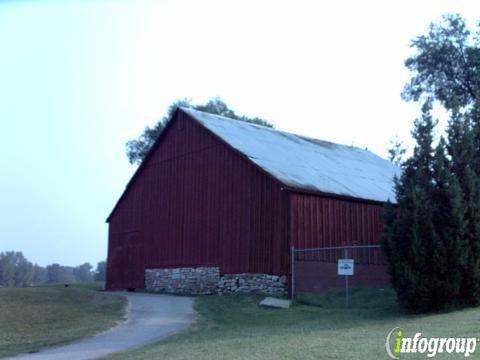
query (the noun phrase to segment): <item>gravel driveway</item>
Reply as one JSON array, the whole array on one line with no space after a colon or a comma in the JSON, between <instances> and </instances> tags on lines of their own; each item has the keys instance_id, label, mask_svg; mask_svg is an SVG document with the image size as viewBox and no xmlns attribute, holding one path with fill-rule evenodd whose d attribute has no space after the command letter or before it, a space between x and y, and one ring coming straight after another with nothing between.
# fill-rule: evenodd
<instances>
[{"instance_id":1,"label":"gravel driveway","mask_svg":"<svg viewBox=\"0 0 480 360\"><path fill-rule=\"evenodd\" d=\"M156 295L141 293L114 292L114 294L125 295L128 299L128 317L127 321L101 334L68 345L46 349L38 353L18 356L10 359L55 360L85 360L96 359L112 353L140 346L147 343L164 338L188 327L195 318L192 298L163 295Z\"/></svg>"}]
</instances>

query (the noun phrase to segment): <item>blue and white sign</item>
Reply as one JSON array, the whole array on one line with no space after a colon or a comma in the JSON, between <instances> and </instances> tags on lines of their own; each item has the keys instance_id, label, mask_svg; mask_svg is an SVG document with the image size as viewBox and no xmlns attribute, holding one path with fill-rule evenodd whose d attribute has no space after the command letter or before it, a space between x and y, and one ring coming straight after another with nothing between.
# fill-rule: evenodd
<instances>
[{"instance_id":1,"label":"blue and white sign","mask_svg":"<svg viewBox=\"0 0 480 360\"><path fill-rule=\"evenodd\" d=\"M338 259L338 275L343 275L350 276L354 274L354 260L352 259Z\"/></svg>"}]
</instances>

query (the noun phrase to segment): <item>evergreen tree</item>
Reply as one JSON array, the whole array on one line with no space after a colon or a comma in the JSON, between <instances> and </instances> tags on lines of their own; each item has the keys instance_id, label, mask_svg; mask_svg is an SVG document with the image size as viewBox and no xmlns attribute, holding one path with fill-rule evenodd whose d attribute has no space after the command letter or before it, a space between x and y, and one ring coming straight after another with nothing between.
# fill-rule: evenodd
<instances>
[{"instance_id":1,"label":"evergreen tree","mask_svg":"<svg viewBox=\"0 0 480 360\"><path fill-rule=\"evenodd\" d=\"M467 249L464 239L465 228L462 192L457 178L451 171L451 164L446 155L446 142L442 137L436 149L433 162L433 179L434 187L431 196L431 202L433 206L433 220L436 236L436 241L433 245L431 258L432 262L432 275L434 279L433 284L438 284L432 290L432 296L437 299L437 308L460 304L460 288L467 257Z\"/></svg>"},{"instance_id":2,"label":"evergreen tree","mask_svg":"<svg viewBox=\"0 0 480 360\"><path fill-rule=\"evenodd\" d=\"M475 111L465 115L454 109L447 130L449 143L448 150L452 164L452 171L457 177L462 192L463 200L463 210L465 226L463 237L466 243L466 262L462 282L461 295L464 302L469 305L476 305L480 303L480 191L479 187L480 185L478 169L479 155L476 148L476 126L472 122Z\"/></svg>"},{"instance_id":3,"label":"evergreen tree","mask_svg":"<svg viewBox=\"0 0 480 360\"><path fill-rule=\"evenodd\" d=\"M402 175L396 182L396 193L398 208L398 215L390 206L385 216L385 229L382 242L388 261L392 284L396 290L399 303L408 309L415 311L426 311L441 307L434 295L432 290L438 288L437 281L444 281L432 273L433 261L441 257L441 249L435 249L439 242L434 225L434 209L431 199L434 189L433 177L434 173L433 129L436 125L430 114L432 104L426 103L422 110L422 118L415 120L414 129L412 135L416 141L413 156L404 162Z\"/></svg>"},{"instance_id":4,"label":"evergreen tree","mask_svg":"<svg viewBox=\"0 0 480 360\"><path fill-rule=\"evenodd\" d=\"M432 24L428 33L415 39L411 44L416 51L405 63L412 73L411 79L404 89L403 95L406 100L421 101L435 101L449 111L451 116L447 130L447 142L442 138L434 152L432 144L432 132L434 124L429 115L429 105L424 106L422 118L416 121L413 133L416 144L413 156L402 164L402 175L396 182L397 207L387 203L385 214L385 227L382 242L388 262L388 268L400 303L411 310L426 311L443 308L453 305L480 305L480 83L479 79L480 49L473 33L466 26L465 20L458 15L445 15L440 22Z\"/></svg>"},{"instance_id":5,"label":"evergreen tree","mask_svg":"<svg viewBox=\"0 0 480 360\"><path fill-rule=\"evenodd\" d=\"M453 111L448 128L448 144L442 137L434 150L433 145L433 131L435 124L430 115L431 106L427 104L423 107L421 119L416 120L412 134L416 142L413 155L403 163L401 177L396 180L397 209L391 204L387 204L385 212L385 227L382 242L389 266L388 270L400 304L411 311L432 311L456 305L474 305L480 302L480 194L478 176L474 170L478 154L475 153L475 138L472 123L458 111Z\"/></svg>"},{"instance_id":6,"label":"evergreen tree","mask_svg":"<svg viewBox=\"0 0 480 360\"><path fill-rule=\"evenodd\" d=\"M388 157L391 162L399 167L402 163L406 152L406 149L398 138L394 138L390 140L390 146L387 150L389 155Z\"/></svg>"},{"instance_id":7,"label":"evergreen tree","mask_svg":"<svg viewBox=\"0 0 480 360\"><path fill-rule=\"evenodd\" d=\"M480 99L477 99L474 105L471 110L468 114L469 121L471 125L472 136L473 142L473 151L475 155L473 161L473 169L478 176L480 176Z\"/></svg>"}]
</instances>

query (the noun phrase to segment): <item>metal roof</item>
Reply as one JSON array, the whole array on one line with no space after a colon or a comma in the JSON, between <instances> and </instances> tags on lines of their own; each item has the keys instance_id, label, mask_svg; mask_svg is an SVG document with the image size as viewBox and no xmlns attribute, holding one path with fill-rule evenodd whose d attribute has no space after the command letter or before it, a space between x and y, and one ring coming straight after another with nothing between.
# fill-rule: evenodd
<instances>
[{"instance_id":1,"label":"metal roof","mask_svg":"<svg viewBox=\"0 0 480 360\"><path fill-rule=\"evenodd\" d=\"M310 138L224 117L186 108L181 109L191 117L247 157L253 162L282 183L289 187L368 200L384 202L388 200L395 202L394 185L394 176L400 174L400 169L387 160L367 150Z\"/></svg>"}]
</instances>

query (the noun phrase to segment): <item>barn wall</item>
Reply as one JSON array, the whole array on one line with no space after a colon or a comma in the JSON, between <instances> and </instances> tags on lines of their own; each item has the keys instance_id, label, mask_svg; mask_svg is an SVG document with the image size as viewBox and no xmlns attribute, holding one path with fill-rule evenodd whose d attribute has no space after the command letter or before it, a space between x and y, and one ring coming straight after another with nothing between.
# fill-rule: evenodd
<instances>
[{"instance_id":1,"label":"barn wall","mask_svg":"<svg viewBox=\"0 0 480 360\"><path fill-rule=\"evenodd\" d=\"M109 220L109 247L107 277L107 287L111 289L132 287L144 288L144 269L155 268L210 265L219 266L221 274L250 272L283 275L288 269L288 225L285 220L288 215L288 196L275 181L182 112L178 112L176 118L119 203Z\"/></svg>"},{"instance_id":2,"label":"barn wall","mask_svg":"<svg viewBox=\"0 0 480 360\"><path fill-rule=\"evenodd\" d=\"M383 206L378 204L309 195L292 193L290 197L290 245L299 248L310 248L352 245L359 245L378 244L379 238L383 228Z\"/></svg>"},{"instance_id":3,"label":"barn wall","mask_svg":"<svg viewBox=\"0 0 480 360\"><path fill-rule=\"evenodd\" d=\"M290 216L290 227L291 245L298 249L359 245L367 245L378 244L383 228L383 206L379 204L292 193L290 199L291 203ZM344 286L344 278L337 275L337 259L345 257L344 250L329 250L324 251L298 252L295 257L295 292L322 292ZM350 279L350 286L355 287L375 287L387 285L389 279L386 272L385 261L382 250L378 249L349 249L346 256L355 260L355 273Z\"/></svg>"},{"instance_id":4,"label":"barn wall","mask_svg":"<svg viewBox=\"0 0 480 360\"><path fill-rule=\"evenodd\" d=\"M336 289L345 289L345 277L337 275L337 263L331 262L303 261L297 261L295 264L295 293L322 293ZM381 265L377 265L355 264L355 274L349 277L349 285L351 288L362 287L383 287L390 281L386 271L386 267Z\"/></svg>"}]
</instances>

